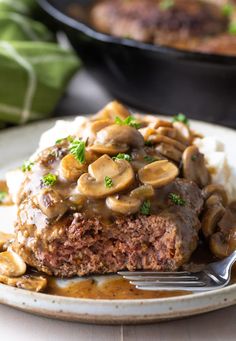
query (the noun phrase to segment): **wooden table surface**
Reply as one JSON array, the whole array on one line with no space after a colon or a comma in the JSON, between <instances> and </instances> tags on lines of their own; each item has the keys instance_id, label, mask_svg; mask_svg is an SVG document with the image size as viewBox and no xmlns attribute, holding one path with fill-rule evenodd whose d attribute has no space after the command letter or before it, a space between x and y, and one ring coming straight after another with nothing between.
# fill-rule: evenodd
<instances>
[{"instance_id":1,"label":"wooden table surface","mask_svg":"<svg viewBox=\"0 0 236 341\"><path fill-rule=\"evenodd\" d=\"M9 341L77 341L83 340L88 341L145 341L143 340L152 341L196 341L200 340L215 341L236 341L236 306L224 309L214 312L198 316L175 321L149 325L131 326L106 326L90 325L53 320L31 315L2 305L0 305L0 340ZM57 110L58 115L72 114L89 113L100 109L111 97L93 81L88 76L84 71L72 82L69 93L63 100Z\"/></svg>"}]
</instances>

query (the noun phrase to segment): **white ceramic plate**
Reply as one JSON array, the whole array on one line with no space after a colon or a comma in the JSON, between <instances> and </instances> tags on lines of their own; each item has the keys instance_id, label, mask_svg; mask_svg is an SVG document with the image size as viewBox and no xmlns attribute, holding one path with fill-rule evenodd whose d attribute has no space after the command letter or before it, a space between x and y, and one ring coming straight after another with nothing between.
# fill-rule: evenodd
<instances>
[{"instance_id":1,"label":"white ceramic plate","mask_svg":"<svg viewBox=\"0 0 236 341\"><path fill-rule=\"evenodd\" d=\"M67 320L94 323L114 324L123 323L127 324L138 323L144 323L167 320L193 315L218 309L235 304L236 302L236 284L227 287L222 289L207 293L194 294L177 297L157 299L135 300L106 300L78 299L47 295L39 293L35 293L10 287L0 284L0 303L8 305L26 311L50 317ZM0 178L4 177L5 172L19 165L33 153L37 147L39 138L42 132L54 125L54 121L50 120L20 128L15 128L0 133ZM235 149L236 135L236 131L213 125L195 121L190 124L197 131L209 136L214 136L225 143L228 156L236 169ZM13 208L9 207L0 207L0 230L10 231L12 228Z\"/></svg>"}]
</instances>

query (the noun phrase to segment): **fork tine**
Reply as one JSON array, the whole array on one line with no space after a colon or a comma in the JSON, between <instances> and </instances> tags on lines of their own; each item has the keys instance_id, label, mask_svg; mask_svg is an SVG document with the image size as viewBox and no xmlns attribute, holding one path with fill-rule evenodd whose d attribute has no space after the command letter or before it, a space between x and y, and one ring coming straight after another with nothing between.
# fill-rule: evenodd
<instances>
[{"instance_id":1,"label":"fork tine","mask_svg":"<svg viewBox=\"0 0 236 341\"><path fill-rule=\"evenodd\" d=\"M171 281L159 281L161 282L155 281L151 282L139 281L131 281L129 282L133 285L145 287L149 287L149 288L154 286L162 288L164 286L172 286L176 287L183 286L204 286L207 284L201 281L177 281L179 282Z\"/></svg>"},{"instance_id":2,"label":"fork tine","mask_svg":"<svg viewBox=\"0 0 236 341\"><path fill-rule=\"evenodd\" d=\"M177 275L175 276L186 275L191 275L191 273L186 271L171 272L167 272L143 271L119 271L118 274L122 276L134 276L138 275L143 276L157 276L159 275L170 276Z\"/></svg>"},{"instance_id":3,"label":"fork tine","mask_svg":"<svg viewBox=\"0 0 236 341\"><path fill-rule=\"evenodd\" d=\"M136 276L124 276L122 277L128 280L132 280L136 281L137 280L150 281L154 281L171 280L175 281L182 280L188 280L192 281L200 279L196 276L192 275L193 276L188 275L178 276L166 276L160 275L146 276L138 275Z\"/></svg>"}]
</instances>

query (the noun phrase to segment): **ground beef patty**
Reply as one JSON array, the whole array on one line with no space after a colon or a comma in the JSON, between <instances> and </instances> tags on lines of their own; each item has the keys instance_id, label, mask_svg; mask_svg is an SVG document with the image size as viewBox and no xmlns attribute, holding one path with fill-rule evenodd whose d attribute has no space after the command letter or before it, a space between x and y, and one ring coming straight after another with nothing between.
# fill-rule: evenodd
<instances>
[{"instance_id":1,"label":"ground beef patty","mask_svg":"<svg viewBox=\"0 0 236 341\"><path fill-rule=\"evenodd\" d=\"M95 273L99 274L116 272L123 269L134 270L138 269L161 270L175 270L187 262L197 245L200 226L198 215L202 209L203 201L200 190L195 183L185 180L177 179L172 185L176 193L180 193L186 201L186 206L177 206L169 201L168 196L170 185L160 189L163 203L166 208L157 214L148 216L138 215L126 217L114 217L112 224L107 224L99 217L88 218L82 213L75 213L69 212L58 221L50 222L47 218L34 203L33 199L29 196L20 204L16 229L17 237L13 245L14 250L23 257L26 263L46 273L62 277L80 276Z\"/></svg>"},{"instance_id":2,"label":"ground beef patty","mask_svg":"<svg viewBox=\"0 0 236 341\"><path fill-rule=\"evenodd\" d=\"M182 41L191 37L200 37L216 35L226 31L228 23L228 18L223 14L221 8L215 5L196 0L176 0L169 4L159 0L122 0L110 1L105 0L95 6L91 13L91 20L93 24L98 30L118 36L136 39L145 42L153 42L165 45L169 45L179 40Z\"/></svg>"}]
</instances>

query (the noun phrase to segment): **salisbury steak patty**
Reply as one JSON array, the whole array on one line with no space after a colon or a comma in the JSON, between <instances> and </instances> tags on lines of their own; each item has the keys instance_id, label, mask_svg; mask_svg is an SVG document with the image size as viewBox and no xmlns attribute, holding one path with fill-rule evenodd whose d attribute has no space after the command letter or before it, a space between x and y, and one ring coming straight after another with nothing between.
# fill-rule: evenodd
<instances>
[{"instance_id":1,"label":"salisbury steak patty","mask_svg":"<svg viewBox=\"0 0 236 341\"><path fill-rule=\"evenodd\" d=\"M154 42L166 45L169 45L171 41L181 40L190 37L196 37L210 35L215 35L224 32L227 28L228 19L223 14L221 9L213 4L206 3L196 0L176 0L169 4L159 0L122 0L110 1L105 0L97 4L93 9L91 15L92 22L98 30L122 37L127 37L146 42Z\"/></svg>"},{"instance_id":2,"label":"salisbury steak patty","mask_svg":"<svg viewBox=\"0 0 236 341\"><path fill-rule=\"evenodd\" d=\"M27 264L47 273L62 277L70 277L74 275L86 275L92 273L111 273L123 269L176 270L187 261L197 246L200 223L198 219L198 214L202 207L203 203L200 190L195 184L184 180L177 179L171 186L167 186L160 191L162 198L162 203L169 204L168 208L155 215L145 216L140 215L128 217L115 217L111 224L104 223L101 217L88 218L82 213L69 214L52 224L47 221L47 217L41 212L29 198L25 199L20 207L17 226L17 238L13 247L17 253L21 255ZM175 188L175 193L181 193L186 202L185 206L174 206L169 202L168 193L171 188Z\"/></svg>"}]
</instances>

